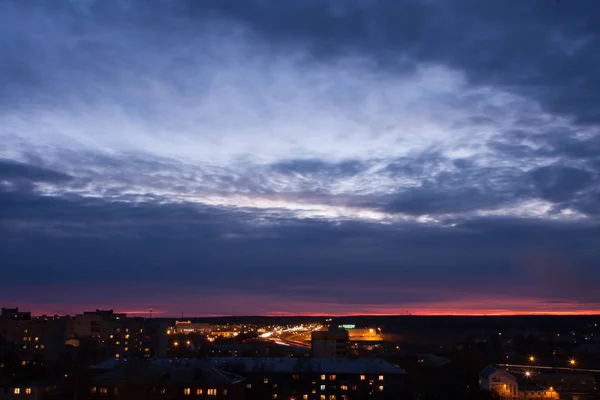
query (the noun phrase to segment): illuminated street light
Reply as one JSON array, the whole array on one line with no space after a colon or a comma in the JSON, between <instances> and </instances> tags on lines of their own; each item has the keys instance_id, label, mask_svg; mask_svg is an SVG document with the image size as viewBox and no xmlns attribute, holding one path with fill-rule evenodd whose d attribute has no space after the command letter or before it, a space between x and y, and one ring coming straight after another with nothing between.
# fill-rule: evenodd
<instances>
[{"instance_id":1,"label":"illuminated street light","mask_svg":"<svg viewBox=\"0 0 600 400\"><path fill-rule=\"evenodd\" d=\"M531 376L531 372L530 371L526 371L525 374L526 377L530 377Z\"/></svg>"},{"instance_id":2,"label":"illuminated street light","mask_svg":"<svg viewBox=\"0 0 600 400\"><path fill-rule=\"evenodd\" d=\"M179 344L176 340L173 344L176 348Z\"/></svg>"},{"instance_id":3,"label":"illuminated street light","mask_svg":"<svg viewBox=\"0 0 600 400\"><path fill-rule=\"evenodd\" d=\"M533 355L529 357L529 361L533 363L534 361L535 363L535 358Z\"/></svg>"},{"instance_id":4,"label":"illuminated street light","mask_svg":"<svg viewBox=\"0 0 600 400\"><path fill-rule=\"evenodd\" d=\"M571 366L575 366L576 364L576 360L572 358L569 361L569 365Z\"/></svg>"}]
</instances>

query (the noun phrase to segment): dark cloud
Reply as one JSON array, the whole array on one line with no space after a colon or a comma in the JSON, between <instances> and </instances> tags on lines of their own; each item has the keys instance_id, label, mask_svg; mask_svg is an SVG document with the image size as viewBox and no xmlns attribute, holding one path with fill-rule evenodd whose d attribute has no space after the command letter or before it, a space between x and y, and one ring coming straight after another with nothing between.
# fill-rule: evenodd
<instances>
[{"instance_id":1,"label":"dark cloud","mask_svg":"<svg viewBox=\"0 0 600 400\"><path fill-rule=\"evenodd\" d=\"M464 212L475 207L498 205L491 196L480 192L477 188L458 188L453 191L441 190L437 188L420 188L412 190L406 190L396 196L388 205L386 209L392 211L420 215L433 212L440 213Z\"/></svg>"},{"instance_id":2,"label":"dark cloud","mask_svg":"<svg viewBox=\"0 0 600 400\"><path fill-rule=\"evenodd\" d=\"M300 160L289 160L277 163L271 166L273 170L280 173L293 174L305 174L309 175L316 174L320 174L328 176L334 179L338 177L341 177L354 175L362 171L366 168L365 164L359 161L345 161L336 164L316 159L302 159Z\"/></svg>"},{"instance_id":3,"label":"dark cloud","mask_svg":"<svg viewBox=\"0 0 600 400\"><path fill-rule=\"evenodd\" d=\"M600 121L600 95L596 89L600 84L600 73L596 67L600 51L599 28L600 5L595 2L555 2L544 0L524 2L508 7L501 2L481 2L473 0L439 1L370 1L326 2L302 0L289 3L226 0L218 2L206 1L161 2L149 6L143 2L129 1L109 2L93 1L89 7L75 2L64 2L59 6L47 2L30 7L21 7L9 1L2 4L6 21L1 51L11 55L2 66L0 84L4 92L16 96L19 89L36 87L38 93L42 84L67 89L68 77L75 81L90 73L101 83L111 69L127 62L140 67L140 60L128 53L127 44L135 34L141 54L147 50L180 44L179 40L216 21L242 24L261 36L270 44L282 49L296 46L308 49L317 59L353 54L371 58L382 66L396 70L422 62L448 65L466 73L471 82L484 85L498 85L541 101L548 111L574 117L582 123L595 123ZM51 34L71 35L112 30L124 44L108 48L90 35L69 48L57 42L45 42L46 51L39 47L34 35L25 31L33 28ZM23 21L28 14L27 23L20 28L9 21ZM178 62L186 62L184 56L172 66L176 72ZM163 30L170 31L170 35L159 34ZM94 88L70 88L87 91ZM50 75L48 62L54 66ZM94 67L82 69L82 65Z\"/></svg>"},{"instance_id":4,"label":"dark cloud","mask_svg":"<svg viewBox=\"0 0 600 400\"><path fill-rule=\"evenodd\" d=\"M6 261L5 284L9 294L11 285L17 288L24 279L39 292L60 284L95 287L127 285L134 281L141 291L155 287L158 280L163 288L171 284L184 291L202 288L219 292L242 291L248 295L268 292L272 295L288 295L295 299L315 298L325 302L353 303L358 295L350 288L361 286L375 290L364 299L364 303L395 303L411 310L411 304L444 301L478 295L517 295L525 289L529 295L544 296L563 301L599 301L594 288L599 279L593 268L599 257L595 246L600 240L600 231L597 226L516 219L484 219L457 221L457 227L444 229L416 224L389 226L361 222L333 224L325 220L276 219L269 224L257 223L254 216L241 211L177 204L166 205L113 202L98 199L37 197L29 192L18 197L12 192L12 203L3 194L0 218L0 253ZM548 265L539 257L550 249L558 272L585 274L586 280L557 291L557 281L540 283ZM321 281L336 279L340 287L334 291L314 283L314 275ZM117 294L127 299L127 291ZM414 292L414 288L422 288L423 293ZM340 281L340 269L345 273Z\"/></svg>"},{"instance_id":5,"label":"dark cloud","mask_svg":"<svg viewBox=\"0 0 600 400\"><path fill-rule=\"evenodd\" d=\"M13 181L47 182L59 183L67 181L71 179L69 175L56 171L42 167L18 162L10 160L6 160L0 159L0 180Z\"/></svg>"},{"instance_id":6,"label":"dark cloud","mask_svg":"<svg viewBox=\"0 0 600 400\"><path fill-rule=\"evenodd\" d=\"M543 167L538 168L531 172L531 177L537 191L541 197L554 201L561 201L572 198L574 194L590 186L594 180L594 175L587 170L571 167L555 165Z\"/></svg>"},{"instance_id":7,"label":"dark cloud","mask_svg":"<svg viewBox=\"0 0 600 400\"><path fill-rule=\"evenodd\" d=\"M475 0L441 1L398 1L394 2L366 1L336 2L298 1L292 5L257 1L239 2L232 0L219 2L192 2L193 18L200 18L212 12L240 21L250 26L270 41L301 45L312 49L317 57L332 57L346 53L355 53L371 57L388 67L401 68L406 66L406 56L414 62L435 62L453 66L466 72L472 82L487 85L501 85L533 97L541 102L550 111L576 117L581 123L596 123L600 121L600 95L596 89L600 84L600 73L596 67L600 50L600 5L594 2L556 2L541 0L520 3L510 7L501 2L480 2Z\"/></svg>"}]
</instances>

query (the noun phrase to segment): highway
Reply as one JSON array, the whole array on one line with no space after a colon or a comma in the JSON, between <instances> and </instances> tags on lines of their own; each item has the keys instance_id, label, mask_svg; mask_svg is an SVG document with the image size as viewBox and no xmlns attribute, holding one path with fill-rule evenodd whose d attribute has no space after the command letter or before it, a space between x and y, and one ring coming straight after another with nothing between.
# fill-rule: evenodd
<instances>
[{"instance_id":1,"label":"highway","mask_svg":"<svg viewBox=\"0 0 600 400\"><path fill-rule=\"evenodd\" d=\"M280 345L297 347L307 349L311 348L311 332L322 329L322 326L318 325L308 325L306 326L302 325L293 327L285 328L275 327L261 334L260 339L272 342Z\"/></svg>"}]
</instances>

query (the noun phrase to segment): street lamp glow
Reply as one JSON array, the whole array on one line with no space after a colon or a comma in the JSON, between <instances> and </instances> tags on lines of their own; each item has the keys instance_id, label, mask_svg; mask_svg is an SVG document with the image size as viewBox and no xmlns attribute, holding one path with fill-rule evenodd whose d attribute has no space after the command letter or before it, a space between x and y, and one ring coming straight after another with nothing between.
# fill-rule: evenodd
<instances>
[{"instance_id":1,"label":"street lamp glow","mask_svg":"<svg viewBox=\"0 0 600 400\"><path fill-rule=\"evenodd\" d=\"M530 377L531 376L531 372L530 371L526 371L525 374L526 377Z\"/></svg>"},{"instance_id":2,"label":"street lamp glow","mask_svg":"<svg viewBox=\"0 0 600 400\"><path fill-rule=\"evenodd\" d=\"M569 360L569 364L572 366L575 366L576 364L575 358L574 360L573 358Z\"/></svg>"},{"instance_id":3,"label":"street lamp glow","mask_svg":"<svg viewBox=\"0 0 600 400\"><path fill-rule=\"evenodd\" d=\"M535 361L535 357L534 356L530 356L529 359L530 362L534 362Z\"/></svg>"}]
</instances>

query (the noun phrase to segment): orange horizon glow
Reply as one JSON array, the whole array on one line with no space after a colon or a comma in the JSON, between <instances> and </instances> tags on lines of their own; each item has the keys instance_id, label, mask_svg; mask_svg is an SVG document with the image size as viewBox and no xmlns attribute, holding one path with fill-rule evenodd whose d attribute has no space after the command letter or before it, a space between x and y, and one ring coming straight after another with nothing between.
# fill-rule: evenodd
<instances>
[{"instance_id":1,"label":"orange horizon glow","mask_svg":"<svg viewBox=\"0 0 600 400\"><path fill-rule=\"evenodd\" d=\"M195 295L179 296L176 302L169 302L170 298L160 300L136 297L135 301L117 300L110 302L44 303L21 301L17 299L0 299L0 304L17 306L24 311L32 311L32 315L73 315L98 309L111 310L130 315L180 318L182 314L187 318L196 317L268 316L277 317L297 316L312 317L367 316L401 316L405 315L424 316L536 316L600 315L600 303L581 303L574 301L551 302L544 298L532 298L486 297L478 296L443 302L418 302L405 304L333 303L318 298L310 299L298 296L285 298L275 295L264 294L230 293L223 294L208 294L199 298Z\"/></svg>"},{"instance_id":2,"label":"orange horizon glow","mask_svg":"<svg viewBox=\"0 0 600 400\"><path fill-rule=\"evenodd\" d=\"M327 313L305 312L277 312L277 311L262 313L234 314L198 313L187 313L185 318L204 317L204 318L231 317L262 317L344 317L379 316L383 317L404 316L451 316L479 317L490 316L504 317L511 316L591 316L600 315L600 310L549 311L497 310L441 310L437 311L433 310L419 311L414 310L407 314L405 311L393 313L379 313L375 312L369 313ZM168 311L133 311L128 311L114 310L114 314L139 315L160 315L160 318L179 318L182 316ZM32 316L71 315L80 314L81 311L66 313L36 311L32 311ZM86 310L93 311L97 308ZM29 310L22 309L24 312Z\"/></svg>"}]
</instances>

